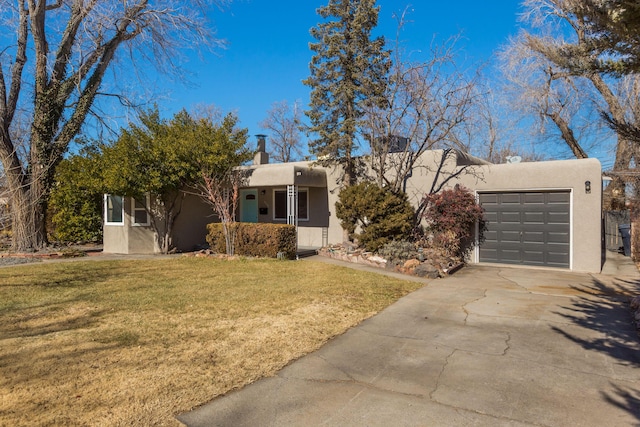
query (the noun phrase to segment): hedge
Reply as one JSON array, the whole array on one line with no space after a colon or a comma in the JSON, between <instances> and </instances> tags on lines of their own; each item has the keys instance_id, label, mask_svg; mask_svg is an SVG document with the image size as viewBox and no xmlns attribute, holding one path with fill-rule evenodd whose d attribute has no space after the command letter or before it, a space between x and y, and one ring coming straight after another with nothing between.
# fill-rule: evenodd
<instances>
[{"instance_id":1,"label":"hedge","mask_svg":"<svg viewBox=\"0 0 640 427\"><path fill-rule=\"evenodd\" d=\"M237 222L230 225L231 229L236 231L235 246L234 254L238 255L273 258L277 258L279 253L283 253L285 258L290 259L296 259L296 231L293 225L263 223L243 223ZM222 223L212 223L207 225L208 233L206 239L213 251L220 253L226 253L226 246Z\"/></svg>"}]
</instances>

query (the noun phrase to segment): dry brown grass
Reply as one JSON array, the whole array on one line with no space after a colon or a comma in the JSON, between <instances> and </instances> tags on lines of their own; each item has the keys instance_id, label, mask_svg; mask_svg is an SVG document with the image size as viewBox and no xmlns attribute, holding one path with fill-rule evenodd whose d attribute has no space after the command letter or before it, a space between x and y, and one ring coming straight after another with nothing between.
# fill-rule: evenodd
<instances>
[{"instance_id":1,"label":"dry brown grass","mask_svg":"<svg viewBox=\"0 0 640 427\"><path fill-rule=\"evenodd\" d=\"M245 260L229 261L193 258L141 261L79 261L70 263L34 264L0 269L0 425L122 425L179 425L174 416L228 391L274 373L289 362L318 348L330 338L357 324L421 285L309 261L289 262L266 260Z\"/></svg>"}]
</instances>

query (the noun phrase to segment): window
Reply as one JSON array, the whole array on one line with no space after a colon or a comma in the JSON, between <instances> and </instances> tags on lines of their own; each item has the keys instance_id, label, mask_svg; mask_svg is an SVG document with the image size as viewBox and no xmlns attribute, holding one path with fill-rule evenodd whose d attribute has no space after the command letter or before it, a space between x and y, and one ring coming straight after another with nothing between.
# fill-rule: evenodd
<instances>
[{"instance_id":1,"label":"window","mask_svg":"<svg viewBox=\"0 0 640 427\"><path fill-rule=\"evenodd\" d=\"M147 195L140 200L132 198L132 221L134 226L147 226L150 224L149 217L148 209L149 203L149 196Z\"/></svg>"},{"instance_id":2,"label":"window","mask_svg":"<svg viewBox=\"0 0 640 427\"><path fill-rule=\"evenodd\" d=\"M276 189L274 192L274 220L287 220L287 189ZM308 189L298 189L298 220L305 221L309 221L308 210Z\"/></svg>"},{"instance_id":3,"label":"window","mask_svg":"<svg viewBox=\"0 0 640 427\"><path fill-rule=\"evenodd\" d=\"M124 213L123 198L122 196L118 196L106 194L104 197L105 221L106 225L124 225Z\"/></svg>"}]
</instances>

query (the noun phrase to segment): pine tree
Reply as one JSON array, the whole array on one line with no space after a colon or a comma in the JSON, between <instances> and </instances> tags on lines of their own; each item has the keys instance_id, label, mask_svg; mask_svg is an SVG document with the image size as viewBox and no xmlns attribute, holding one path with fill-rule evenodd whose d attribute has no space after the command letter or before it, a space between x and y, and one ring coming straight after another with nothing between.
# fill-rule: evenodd
<instances>
[{"instance_id":1,"label":"pine tree","mask_svg":"<svg viewBox=\"0 0 640 427\"><path fill-rule=\"evenodd\" d=\"M384 102L382 96L386 86L387 76L390 65L389 53L385 48L385 41L383 37L372 38L371 32L377 26L379 9L375 4L375 0L329 0L328 5L318 9L317 13L326 21L311 29L311 35L318 41L310 44L310 49L315 53L310 64L310 77L303 82L312 89L311 95L310 110L305 112L311 122L311 132L318 136L309 143L310 152L318 156L320 164L341 164L344 168L343 185L350 186L356 182L359 162L356 155L359 124L365 106L374 104L382 108Z\"/></svg>"},{"instance_id":2,"label":"pine tree","mask_svg":"<svg viewBox=\"0 0 640 427\"><path fill-rule=\"evenodd\" d=\"M582 4L578 3L582 10L586 20L589 24L589 28L593 34L595 52L601 55L599 63L601 70L610 71L616 74L627 74L640 72L640 5L637 0L587 0Z\"/></svg>"},{"instance_id":3,"label":"pine tree","mask_svg":"<svg viewBox=\"0 0 640 427\"><path fill-rule=\"evenodd\" d=\"M634 74L640 72L640 3L636 0L553 0L549 3L540 1L528 3L537 3L537 7L542 11L560 9L563 14L558 16L566 16L579 22L585 42L579 46L571 45L564 46L558 53L558 57L575 67L579 67L590 71L611 73L615 75ZM580 58L588 55L589 61L575 61L576 57Z\"/></svg>"}]
</instances>

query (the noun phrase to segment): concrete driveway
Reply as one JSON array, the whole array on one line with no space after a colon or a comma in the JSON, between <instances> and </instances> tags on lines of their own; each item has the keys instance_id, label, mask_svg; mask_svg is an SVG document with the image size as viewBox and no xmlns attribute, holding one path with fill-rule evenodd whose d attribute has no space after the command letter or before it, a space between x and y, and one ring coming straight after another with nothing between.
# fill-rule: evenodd
<instances>
[{"instance_id":1,"label":"concrete driveway","mask_svg":"<svg viewBox=\"0 0 640 427\"><path fill-rule=\"evenodd\" d=\"M274 377L261 380L238 391L230 393L177 418L189 426L502 426L640 426L640 346L627 303L629 294L640 294L640 274L627 258L611 254L602 275L594 275L535 269L470 266L445 279L429 281L425 287L403 298L379 314L283 369Z\"/></svg>"}]
</instances>

